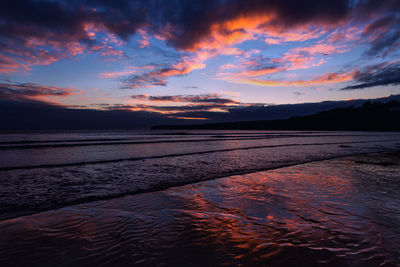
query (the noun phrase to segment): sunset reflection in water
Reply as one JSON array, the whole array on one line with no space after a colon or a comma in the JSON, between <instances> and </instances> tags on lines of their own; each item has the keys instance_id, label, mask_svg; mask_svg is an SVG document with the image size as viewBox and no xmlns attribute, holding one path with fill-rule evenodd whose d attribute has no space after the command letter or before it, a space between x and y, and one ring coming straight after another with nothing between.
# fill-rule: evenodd
<instances>
[{"instance_id":1,"label":"sunset reflection in water","mask_svg":"<svg viewBox=\"0 0 400 267\"><path fill-rule=\"evenodd\" d=\"M43 267L55 264L64 264L67 256L67 264L106 265L125 264L152 265L165 264L169 266L183 264L194 266L217 265L263 265L324 264L365 265L394 264L400 260L397 249L400 244L398 229L400 225L398 205L385 205L386 202L399 203L399 192L386 190L382 183L377 187L377 179L391 181L387 188L399 186L399 180L395 178L395 171L382 167L374 167L374 172L368 172L368 167L361 166L350 159L337 159L244 175L240 175L172 188L164 191L128 196L123 198L78 205L39 214L1 222L0 226L5 234L0 245L0 257L3 261L19 259L18 265L40 263ZM33 239L37 247L33 251L26 249L32 247Z\"/></svg>"}]
</instances>

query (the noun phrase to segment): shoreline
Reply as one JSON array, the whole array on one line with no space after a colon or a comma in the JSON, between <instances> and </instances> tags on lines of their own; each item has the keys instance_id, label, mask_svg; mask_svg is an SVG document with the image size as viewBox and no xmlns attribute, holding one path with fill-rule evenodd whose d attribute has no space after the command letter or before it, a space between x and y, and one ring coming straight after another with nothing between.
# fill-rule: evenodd
<instances>
[{"instance_id":1,"label":"shoreline","mask_svg":"<svg viewBox=\"0 0 400 267\"><path fill-rule=\"evenodd\" d=\"M398 193L400 186L400 150L387 152L369 153L316 161L258 172L231 176L188 184L163 190L80 204L11 219L0 221L0 230L3 236L0 242L0 262L5 266L15 261L22 266L35 263L42 266L79 264L94 265L101 263L105 265L125 265L134 263L145 266L162 263L173 264L190 264L195 266L232 264L237 265L243 264L254 265L260 264L287 265L298 262L311 265L316 264L372 265L385 263L390 266L400 263L400 254L394 249L400 245L398 228L400 224L400 197Z\"/></svg>"}]
</instances>

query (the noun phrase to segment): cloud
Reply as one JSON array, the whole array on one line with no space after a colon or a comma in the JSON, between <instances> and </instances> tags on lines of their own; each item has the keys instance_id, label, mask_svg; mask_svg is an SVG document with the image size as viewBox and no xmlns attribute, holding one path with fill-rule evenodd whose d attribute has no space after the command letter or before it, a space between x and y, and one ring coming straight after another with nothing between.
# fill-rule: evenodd
<instances>
[{"instance_id":1,"label":"cloud","mask_svg":"<svg viewBox=\"0 0 400 267\"><path fill-rule=\"evenodd\" d=\"M128 77L123 79L123 84L124 84L122 88L127 89L144 88L149 87L162 86L166 86L167 84L167 80L165 75L163 75L159 72L148 72L150 73L145 73L138 75L131 75Z\"/></svg>"},{"instance_id":2,"label":"cloud","mask_svg":"<svg viewBox=\"0 0 400 267\"><path fill-rule=\"evenodd\" d=\"M224 103L220 104L221 103L208 103L202 104L196 103L198 104L178 105L169 105L161 106L157 105L137 104L106 104L108 105L100 104L95 104L94 107L100 107L101 110L123 110L135 112L141 111L169 115L179 114L183 116L188 112L227 112L230 107Z\"/></svg>"},{"instance_id":3,"label":"cloud","mask_svg":"<svg viewBox=\"0 0 400 267\"><path fill-rule=\"evenodd\" d=\"M345 49L335 46L331 44L318 43L316 44L311 46L305 47L300 47L293 49L289 51L289 54L299 54L318 55L322 54L326 55L331 54L342 53L346 51Z\"/></svg>"},{"instance_id":4,"label":"cloud","mask_svg":"<svg viewBox=\"0 0 400 267\"><path fill-rule=\"evenodd\" d=\"M0 53L14 58L23 63L26 68L36 65L47 65L62 59L73 57L89 52L99 51L110 60L110 57L122 57L122 52L110 46L113 37L118 30L118 25L121 25L127 21L120 16L112 18L112 10L96 9L98 5L91 1L48 1L20 0L18 1L1 1L0 6L0 37L2 41L0 45ZM96 31L101 33L98 39ZM100 51L99 47L105 47Z\"/></svg>"},{"instance_id":5,"label":"cloud","mask_svg":"<svg viewBox=\"0 0 400 267\"><path fill-rule=\"evenodd\" d=\"M75 56L83 52L85 46L84 42L86 40L88 44L90 40L83 30L83 19L84 13L77 9L72 8L68 8L60 2L50 1L36 1L23 0L19 1L2 1L0 5L0 37L2 41L0 48L0 52L9 56L13 56L28 66L35 65L46 65L68 56Z\"/></svg>"},{"instance_id":6,"label":"cloud","mask_svg":"<svg viewBox=\"0 0 400 267\"><path fill-rule=\"evenodd\" d=\"M394 16L385 16L369 24L364 30L362 35L368 42L370 46L366 53L368 55L383 55L384 57L398 49L400 46L400 30L398 26L400 23L400 17Z\"/></svg>"},{"instance_id":7,"label":"cloud","mask_svg":"<svg viewBox=\"0 0 400 267\"><path fill-rule=\"evenodd\" d=\"M367 23L362 33L362 42L366 43L369 47L365 54L371 56L381 56L385 57L394 52L400 47L400 30L398 26L400 22L400 2L395 0L376 1L372 0L365 0L363 1L359 1L355 7L353 13L356 20Z\"/></svg>"},{"instance_id":8,"label":"cloud","mask_svg":"<svg viewBox=\"0 0 400 267\"><path fill-rule=\"evenodd\" d=\"M336 46L336 45L319 42L317 44L310 46L294 48L285 53L282 58L276 58L271 61L275 62L280 63L286 66L281 70L288 70L307 69L311 67L319 66L325 63L325 61L319 57L334 54L338 54L343 53L348 50L342 46Z\"/></svg>"},{"instance_id":9,"label":"cloud","mask_svg":"<svg viewBox=\"0 0 400 267\"><path fill-rule=\"evenodd\" d=\"M228 105L236 105L241 103L237 101L232 99L226 98L224 98L217 94L202 94L200 95L181 95L159 96L137 95L132 96L133 99L145 100L153 102L169 102L190 103L210 103Z\"/></svg>"},{"instance_id":10,"label":"cloud","mask_svg":"<svg viewBox=\"0 0 400 267\"><path fill-rule=\"evenodd\" d=\"M150 42L149 41L150 37L148 33L144 30L143 29L139 29L138 31L142 38L142 39L137 42L141 45L138 47L142 48L145 48L150 46Z\"/></svg>"},{"instance_id":11,"label":"cloud","mask_svg":"<svg viewBox=\"0 0 400 267\"><path fill-rule=\"evenodd\" d=\"M251 0L247 1L216 1L212 0L192 1L181 0L175 1L136 1L122 0L116 1L94 0L72 1L27 0L1 1L0 6L0 37L3 42L0 52L4 55L17 57L28 66L39 64L49 64L58 60L83 54L86 51L99 51L91 48L107 44L107 48L111 44L122 44L117 39L125 41L138 32L142 35L141 47L149 46L149 34L157 36L178 50L192 51L203 50L217 50L222 54L240 54L241 51L229 46L254 38L254 34L258 34L269 28L272 34L287 34L287 29L311 23L335 23L346 16L350 8L348 2L343 0L321 4L319 0L309 0L300 4L294 0L276 1L272 0L264 1ZM100 52L107 56L111 55L120 56L122 52L112 47ZM291 36L293 40L299 38Z\"/></svg>"},{"instance_id":12,"label":"cloud","mask_svg":"<svg viewBox=\"0 0 400 267\"><path fill-rule=\"evenodd\" d=\"M270 59L260 55L256 55L250 56L243 58L236 64L232 64L222 65L220 69L224 71L228 70L231 72L221 72L216 75L221 79L229 81L233 81L250 77L254 77L272 74L286 70L287 68L284 63L276 60ZM233 71L238 69L240 71Z\"/></svg>"},{"instance_id":13,"label":"cloud","mask_svg":"<svg viewBox=\"0 0 400 267\"><path fill-rule=\"evenodd\" d=\"M187 74L194 70L203 68L206 66L203 62L208 55L202 56L198 54L194 57L184 56L182 59L175 63L156 65L158 64L150 64L151 68L142 68L145 69L150 69L149 71L138 74L129 75L125 77L121 80L123 84L123 89L130 89L150 87L161 86L167 86L167 78L171 76L182 76Z\"/></svg>"},{"instance_id":14,"label":"cloud","mask_svg":"<svg viewBox=\"0 0 400 267\"><path fill-rule=\"evenodd\" d=\"M362 31L363 30L356 26L352 26L348 27L337 29L330 33L327 37L328 44L329 43L334 44L341 43L345 43L358 40Z\"/></svg>"},{"instance_id":15,"label":"cloud","mask_svg":"<svg viewBox=\"0 0 400 267\"><path fill-rule=\"evenodd\" d=\"M17 72L23 70L29 70L29 67L21 63L10 57L2 55L0 55L0 73L8 73Z\"/></svg>"},{"instance_id":16,"label":"cloud","mask_svg":"<svg viewBox=\"0 0 400 267\"><path fill-rule=\"evenodd\" d=\"M343 40L355 42L358 37L369 46L367 54L387 56L399 49L400 31L398 27L400 5L394 0L374 1L366 0L362 1L342 0L333 1L307 0L303 1L293 0L252 0L242 1L238 0L226 1L204 0L149 1L141 0L134 1L124 0L113 1L99 0L66 1L40 0L21 0L17 1L1 1L0 6L0 73L12 73L20 71L29 71L34 65L48 65L63 59L83 56L89 53L97 53L107 61L114 61L128 57L119 46L129 44L130 38L137 35L140 48L152 51L157 49L155 44L149 48L153 39L163 40L177 55L167 63L162 63L155 69L137 72L132 69L119 72L99 74L101 78L121 78L124 88L143 88L167 85L169 77L186 75L195 70L204 68L207 60L218 55L227 55L248 58L250 54L234 46L250 40L262 40L269 44L304 41L320 38L329 32L327 43L319 43L305 48L293 49L277 59L272 59L257 66L247 66L242 71L226 73L226 79L234 80L269 75L283 71L307 68L322 65L325 61L319 57L323 55L344 52L347 48L343 46ZM234 70L234 66L225 64L220 70ZM360 29L367 24L360 37ZM340 27L333 33L331 32L334 27Z\"/></svg>"},{"instance_id":17,"label":"cloud","mask_svg":"<svg viewBox=\"0 0 400 267\"><path fill-rule=\"evenodd\" d=\"M18 94L26 96L39 96L43 95L48 96L65 96L72 95L73 93L73 89L68 89L57 87L43 86L32 83L20 83L10 84L0 83L0 87L3 92L8 91L12 92L11 91L15 94Z\"/></svg>"},{"instance_id":18,"label":"cloud","mask_svg":"<svg viewBox=\"0 0 400 267\"><path fill-rule=\"evenodd\" d=\"M173 5L166 8L170 11L175 10L181 10L185 12L166 12L166 14L173 14L174 18L173 20L166 16L166 23L173 26L169 30L167 35L174 46L185 50L196 49L200 43L208 47L223 43L236 43L251 38L253 34L268 29L276 28L275 32L285 33L289 28L310 23L334 24L346 15L350 8L347 1L335 1L335 3L327 2L323 4L321 2L312 0L299 2L294 0L278 1L251 1L202 1L202 4L196 1L191 1L192 4L184 4L178 1Z\"/></svg>"},{"instance_id":19,"label":"cloud","mask_svg":"<svg viewBox=\"0 0 400 267\"><path fill-rule=\"evenodd\" d=\"M54 100L56 100L77 94L81 93L79 90L71 88L65 88L54 86L46 86L33 83L20 83L4 82L0 84L0 99L7 100L42 101L40 102L58 105Z\"/></svg>"},{"instance_id":20,"label":"cloud","mask_svg":"<svg viewBox=\"0 0 400 267\"><path fill-rule=\"evenodd\" d=\"M281 58L266 58L260 55L249 56L241 59L238 64L234 64L222 65L220 69L224 71L230 70L227 72L222 72L218 73L219 78L227 81L238 82L249 81L255 77L273 74L286 71L301 69L307 69L311 67L319 66L325 63L325 60L316 56L342 53L348 51L342 46L337 46L329 44L325 44L320 42L312 46L295 48L288 51ZM295 82L288 81L288 84L295 84ZM231 71L236 69L240 69L240 71Z\"/></svg>"},{"instance_id":21,"label":"cloud","mask_svg":"<svg viewBox=\"0 0 400 267\"><path fill-rule=\"evenodd\" d=\"M110 72L101 73L97 76L100 78L104 78L108 79L115 78L123 76L130 75L138 72L136 68L130 68L130 69L122 71Z\"/></svg>"},{"instance_id":22,"label":"cloud","mask_svg":"<svg viewBox=\"0 0 400 267\"><path fill-rule=\"evenodd\" d=\"M130 97L133 99L141 100L145 100L150 96L145 94L141 94L139 95L134 95Z\"/></svg>"},{"instance_id":23,"label":"cloud","mask_svg":"<svg viewBox=\"0 0 400 267\"><path fill-rule=\"evenodd\" d=\"M127 57L125 53L121 50L116 49L110 46L103 46L105 47L101 49L100 55L104 57L106 57L106 61L115 61L122 58Z\"/></svg>"},{"instance_id":24,"label":"cloud","mask_svg":"<svg viewBox=\"0 0 400 267\"><path fill-rule=\"evenodd\" d=\"M37 65L48 65L53 63L59 60L67 57L69 55L64 51L49 51L45 49L41 48L34 49L34 48L26 46L12 45L14 43L0 43L0 51L3 55L0 54L0 73L9 73L16 72L27 71L31 70L30 66Z\"/></svg>"},{"instance_id":25,"label":"cloud","mask_svg":"<svg viewBox=\"0 0 400 267\"><path fill-rule=\"evenodd\" d=\"M131 98L136 102L124 108L134 111L158 112L164 114L175 114L180 113L181 116L185 117L183 113L188 112L228 112L230 108L251 106L254 104L243 103L233 99L225 97L215 93L208 93L210 94L188 95L171 95L151 96L142 94L138 95L133 95ZM118 106L109 106L108 109L121 108ZM195 117L205 117L203 116L194 116ZM187 117L194 117L192 116L186 116Z\"/></svg>"},{"instance_id":26,"label":"cloud","mask_svg":"<svg viewBox=\"0 0 400 267\"><path fill-rule=\"evenodd\" d=\"M321 75L319 75L311 79L305 80L269 80L257 79L249 78L241 80L237 80L236 82L240 83L256 85L272 87L287 87L291 86L300 87L304 87L314 85L323 85L327 84L340 83L353 80L354 72L346 72L344 73L328 73Z\"/></svg>"},{"instance_id":27,"label":"cloud","mask_svg":"<svg viewBox=\"0 0 400 267\"><path fill-rule=\"evenodd\" d=\"M389 63L383 63L366 67L359 71L354 74L354 79L358 84L347 86L340 90L348 90L363 89L378 86L392 86L400 84L400 61Z\"/></svg>"}]
</instances>

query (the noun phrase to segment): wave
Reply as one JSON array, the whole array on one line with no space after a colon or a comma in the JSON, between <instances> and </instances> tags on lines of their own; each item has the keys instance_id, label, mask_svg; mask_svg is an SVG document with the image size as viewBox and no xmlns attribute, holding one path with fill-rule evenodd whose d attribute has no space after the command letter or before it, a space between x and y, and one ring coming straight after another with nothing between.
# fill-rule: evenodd
<instances>
[{"instance_id":1,"label":"wave","mask_svg":"<svg viewBox=\"0 0 400 267\"><path fill-rule=\"evenodd\" d=\"M290 134L287 135L275 134L259 136L233 136L221 136L217 135L211 136L213 138L203 139L188 139L166 140L156 140L134 141L130 141L131 139L97 139L75 140L34 141L24 141L4 142L0 142L0 150L34 149L51 148L71 147L86 146L98 146L121 145L149 144L172 143L188 143L199 142L222 141L251 140L257 140L277 138L289 138L304 137L308 138L323 137L343 137L343 135L296 135ZM356 134L352 135L346 135L346 137L352 137L367 136L365 135ZM375 136L373 135L368 135L368 137Z\"/></svg>"},{"instance_id":2,"label":"wave","mask_svg":"<svg viewBox=\"0 0 400 267\"><path fill-rule=\"evenodd\" d=\"M34 165L16 166L4 167L0 167L0 171L6 171L24 169L49 168L53 168L84 165L93 164L99 164L112 163L124 161L133 161L151 159L164 158L182 156L186 156L203 154L220 152L224 152L242 150L247 150L263 148L291 147L296 146L310 146L333 145L342 145L351 144L370 143L382 142L395 141L400 141L400 139L386 139L384 140L356 141L340 142L318 143L287 144L279 145L271 145L255 146L247 147L233 148L213 150L201 151L185 153L178 153L162 155L143 157L139 157L125 158L105 160L91 161L78 162L68 163L52 164Z\"/></svg>"},{"instance_id":3,"label":"wave","mask_svg":"<svg viewBox=\"0 0 400 267\"><path fill-rule=\"evenodd\" d=\"M6 208L0 208L0 221L22 216L65 207L74 205L102 200L107 200L119 198L132 195L155 192L173 187L177 187L189 184L226 177L237 175L242 175L277 169L305 164L305 163L316 162L335 159L345 156L349 156L365 154L365 152L360 152L358 153L354 153L343 155L338 155L316 159L314 158L306 160L298 161L294 163L290 163L275 165L273 167L251 168L245 170L226 172L222 174L211 175L206 177L197 179L193 181L181 181L167 182L169 181L160 182L156 185L152 185L151 187L142 189L126 190L120 193L109 193L106 195L94 195L78 198L71 201L64 201L61 203L52 203L51 207L36 206L27 208L25 205L10 205ZM65 165L59 166L51 165L51 167L65 167L82 165L84 164L78 164L74 165ZM206 152L202 153L197 153L177 155L175 156L184 156L196 154L212 153L214 152ZM135 159L126 159L129 160L138 160L149 159L147 158L139 158ZM112 163L117 161L108 161L106 162L96 162L97 163ZM163 158L163 156L158 157L148 157L151 158ZM87 164L93 164L92 162ZM36 168L42 168L41 166Z\"/></svg>"}]
</instances>

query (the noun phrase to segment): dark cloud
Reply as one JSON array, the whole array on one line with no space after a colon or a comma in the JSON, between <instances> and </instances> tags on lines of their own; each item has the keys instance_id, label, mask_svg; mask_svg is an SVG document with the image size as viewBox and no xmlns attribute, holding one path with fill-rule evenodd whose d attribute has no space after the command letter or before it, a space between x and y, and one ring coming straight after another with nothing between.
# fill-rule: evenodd
<instances>
[{"instance_id":1,"label":"dark cloud","mask_svg":"<svg viewBox=\"0 0 400 267\"><path fill-rule=\"evenodd\" d=\"M147 87L162 86L166 86L167 84L167 79L165 76L159 75L159 72L149 72L147 73L131 75L126 78L122 79L123 85L122 89L133 89Z\"/></svg>"},{"instance_id":2,"label":"dark cloud","mask_svg":"<svg viewBox=\"0 0 400 267\"><path fill-rule=\"evenodd\" d=\"M146 100L148 96L149 95L141 94L139 95L132 95L131 98L134 99Z\"/></svg>"},{"instance_id":3,"label":"dark cloud","mask_svg":"<svg viewBox=\"0 0 400 267\"><path fill-rule=\"evenodd\" d=\"M132 98L135 99L141 99L150 101L161 102L180 102L185 103L183 102L196 103L204 103L227 104L239 104L239 102L232 99L224 98L220 96L217 94L202 94L200 95L181 95L161 96L157 96L137 95L133 95Z\"/></svg>"},{"instance_id":4,"label":"dark cloud","mask_svg":"<svg viewBox=\"0 0 400 267\"><path fill-rule=\"evenodd\" d=\"M352 14L353 6L353 1L349 0L324 1L316 0L263 0L234 0L230 1L214 0L177 0L173 1L121 0L108 1L104 0L61 0L57 1L43 0L16 0L12 1L0 1L0 39L12 39L15 45L19 42L26 45L26 40L32 37L45 41L51 41L60 45L73 42L83 42L89 45L94 42L87 33L85 29L88 25L93 25L125 39L136 33L137 29L146 26L154 33L163 33L171 45L179 49L189 49L204 38L210 35L213 26L240 17L249 17L264 14L274 14L275 20L270 23L278 26L282 29L309 23L325 25L335 24ZM386 0L384 1L360 1L354 10L368 18L371 13L399 10L398 0Z\"/></svg>"},{"instance_id":5,"label":"dark cloud","mask_svg":"<svg viewBox=\"0 0 400 267\"><path fill-rule=\"evenodd\" d=\"M363 38L366 39L369 44L369 48L366 52L366 54L371 56L380 55L385 56L391 53L396 51L400 46L400 16L392 15L382 17L371 23L365 28L363 34Z\"/></svg>"},{"instance_id":6,"label":"dark cloud","mask_svg":"<svg viewBox=\"0 0 400 267\"><path fill-rule=\"evenodd\" d=\"M39 85L34 83L18 83L4 82L0 84L0 99L31 99L36 97L51 96L55 96L60 97L72 95L76 93L77 91L73 89L69 88L65 88Z\"/></svg>"},{"instance_id":7,"label":"dark cloud","mask_svg":"<svg viewBox=\"0 0 400 267\"><path fill-rule=\"evenodd\" d=\"M364 23L368 23L364 30L362 35L364 42L368 44L370 48L366 51L366 55L373 56L382 56L384 57L394 52L399 47L400 35L399 25L400 21L400 1L396 0L386 0L382 1L370 0L362 0L357 3L352 14L353 20Z\"/></svg>"},{"instance_id":8,"label":"dark cloud","mask_svg":"<svg viewBox=\"0 0 400 267\"><path fill-rule=\"evenodd\" d=\"M145 26L149 27L153 33L165 33L166 26L170 26L166 36L169 43L178 49L188 49L205 37L209 35L213 25L242 16L248 16L266 13L274 13L281 25L291 26L308 22L334 23L345 16L350 9L350 4L345 0L330 1L308 0L303 1L291 0L273 0L261 1L257 0L235 1L197 0L189 1L183 0L169 1L121 0L113 1L97 0L70 1L30 0L17 0L13 1L0 1L0 38L4 40L8 39L13 41L13 45L23 47L31 37L58 46L68 43L81 42L91 45L94 41L88 35L85 29L88 25L93 25L114 34L123 39L127 39L136 32L138 28Z\"/></svg>"},{"instance_id":9,"label":"dark cloud","mask_svg":"<svg viewBox=\"0 0 400 267\"><path fill-rule=\"evenodd\" d=\"M383 0L379 1L373 0L359 0L354 8L354 11L353 15L355 19L362 20L368 20L371 18L371 14L394 13L398 13L400 10L400 2L397 0Z\"/></svg>"},{"instance_id":10,"label":"dark cloud","mask_svg":"<svg viewBox=\"0 0 400 267\"><path fill-rule=\"evenodd\" d=\"M149 102L172 103L177 103L174 105L168 105L164 106L156 105L138 104L128 107L136 110L144 110L158 112L171 113L199 112L222 111L226 112L232 107L248 106L251 104L241 103L232 99L226 98L214 93L209 94L191 95L167 95L161 96L137 95L132 96L133 99L142 100ZM117 105L112 108L119 108Z\"/></svg>"},{"instance_id":11,"label":"dark cloud","mask_svg":"<svg viewBox=\"0 0 400 267\"><path fill-rule=\"evenodd\" d=\"M395 62L393 63L383 63L366 67L359 71L354 75L354 80L358 82L358 84L353 85L342 88L341 90L348 90L363 89L372 87L377 86L381 86L400 85L400 62Z\"/></svg>"},{"instance_id":12,"label":"dark cloud","mask_svg":"<svg viewBox=\"0 0 400 267\"><path fill-rule=\"evenodd\" d=\"M273 60L260 55L256 55L243 60L243 68L245 68L243 72L250 76L256 76L264 74L272 73L286 69L288 64L286 62L282 62L282 59L275 59Z\"/></svg>"},{"instance_id":13,"label":"dark cloud","mask_svg":"<svg viewBox=\"0 0 400 267\"><path fill-rule=\"evenodd\" d=\"M224 1L207 0L203 1L168 1L168 4L159 8L162 12L161 20L165 23L170 23L173 27L171 28L169 42L174 46L181 49L190 49L203 38L209 36L213 25L222 23L240 17L246 17L264 14L275 14L277 19L274 23L280 25L280 27L289 27L311 22L318 23L335 23L346 16L350 9L349 1L344 0L332 1L326 1L308 0L304 1L290 0L284 0L278 1L274 0L258 1L260 0L234 1Z\"/></svg>"},{"instance_id":14,"label":"dark cloud","mask_svg":"<svg viewBox=\"0 0 400 267\"><path fill-rule=\"evenodd\" d=\"M180 76L188 74L191 70L191 63L183 60L174 61L176 62L161 64L149 64L146 66L151 68L148 70L139 74L133 74L121 79L123 89L133 89L146 87L165 86L167 85L167 78L170 76Z\"/></svg>"}]
</instances>

